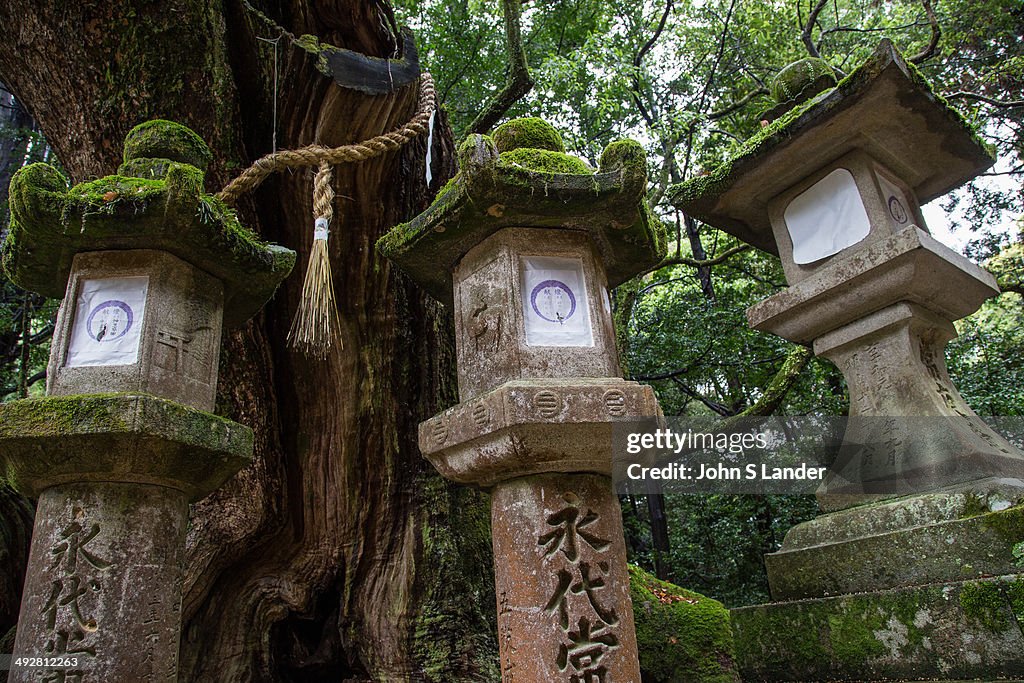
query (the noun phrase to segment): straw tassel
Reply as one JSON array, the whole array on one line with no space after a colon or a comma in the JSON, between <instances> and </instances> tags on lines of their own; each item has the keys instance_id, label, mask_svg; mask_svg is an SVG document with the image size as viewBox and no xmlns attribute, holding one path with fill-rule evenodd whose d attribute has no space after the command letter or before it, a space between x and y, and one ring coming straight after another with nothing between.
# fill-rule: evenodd
<instances>
[{"instance_id":1,"label":"straw tassel","mask_svg":"<svg viewBox=\"0 0 1024 683\"><path fill-rule=\"evenodd\" d=\"M328 244L330 223L334 215L333 202L335 195L332 183L333 175L331 165L326 161L322 161L315 176L313 195L314 234L309 261L303 284L300 302L291 326L287 340L290 346L318 359L325 359L335 340L341 345L340 329L330 265Z\"/></svg>"}]
</instances>

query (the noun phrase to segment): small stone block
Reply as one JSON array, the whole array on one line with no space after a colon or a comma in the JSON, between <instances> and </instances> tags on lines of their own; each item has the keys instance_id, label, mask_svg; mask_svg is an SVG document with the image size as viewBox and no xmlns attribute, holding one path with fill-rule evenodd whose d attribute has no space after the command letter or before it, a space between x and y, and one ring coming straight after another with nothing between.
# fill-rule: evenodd
<instances>
[{"instance_id":1,"label":"small stone block","mask_svg":"<svg viewBox=\"0 0 1024 683\"><path fill-rule=\"evenodd\" d=\"M58 315L47 378L48 396L104 392L143 392L172 400L203 410L212 410L215 404L223 309L222 283L209 274L161 250L82 252L75 256L67 295ZM131 335L137 350L133 360L130 354L110 352ZM117 332L109 332L103 318L112 310L123 327ZM87 296L88 305L78 305L86 288L96 292ZM125 337L114 339L118 332Z\"/></svg>"},{"instance_id":2,"label":"small stone block","mask_svg":"<svg viewBox=\"0 0 1024 683\"><path fill-rule=\"evenodd\" d=\"M909 226L889 237L875 241L849 258L827 264L809 277L749 308L746 314L753 329L771 332L796 343L808 344L822 335L879 309L903 301L913 302L949 320L957 320L976 311L986 299L996 295L999 291L993 276L964 257L938 242L929 234L914 226Z\"/></svg>"},{"instance_id":3,"label":"small stone block","mask_svg":"<svg viewBox=\"0 0 1024 683\"><path fill-rule=\"evenodd\" d=\"M215 415L146 394L113 393L39 398L0 404L0 460L5 478L23 494L34 499L49 486L92 481L103 482L115 481L159 485L183 491L192 500L198 500L213 491L251 461L254 436L250 428Z\"/></svg>"}]
</instances>

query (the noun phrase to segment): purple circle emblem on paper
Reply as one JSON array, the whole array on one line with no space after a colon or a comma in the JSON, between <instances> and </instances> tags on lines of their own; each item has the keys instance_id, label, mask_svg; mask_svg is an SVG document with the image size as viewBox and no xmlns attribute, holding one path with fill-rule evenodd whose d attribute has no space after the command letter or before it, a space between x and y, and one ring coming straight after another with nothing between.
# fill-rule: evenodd
<instances>
[{"instance_id":1,"label":"purple circle emblem on paper","mask_svg":"<svg viewBox=\"0 0 1024 683\"><path fill-rule=\"evenodd\" d=\"M538 284L531 292L530 301L533 311L541 318L546 321L556 323L562 323L572 317L576 309L576 298L569 286L559 280L545 280ZM562 311L568 306L568 312L563 315Z\"/></svg>"},{"instance_id":2,"label":"purple circle emblem on paper","mask_svg":"<svg viewBox=\"0 0 1024 683\"><path fill-rule=\"evenodd\" d=\"M899 199L894 196L890 196L888 203L888 207L891 215L898 223L903 224L907 222L908 218L907 212Z\"/></svg>"},{"instance_id":3,"label":"purple circle emblem on paper","mask_svg":"<svg viewBox=\"0 0 1024 683\"><path fill-rule=\"evenodd\" d=\"M116 340L126 335L133 323L133 311L127 303L117 300L107 300L95 306L88 316L86 327L86 331L92 339L100 343Z\"/></svg>"}]
</instances>

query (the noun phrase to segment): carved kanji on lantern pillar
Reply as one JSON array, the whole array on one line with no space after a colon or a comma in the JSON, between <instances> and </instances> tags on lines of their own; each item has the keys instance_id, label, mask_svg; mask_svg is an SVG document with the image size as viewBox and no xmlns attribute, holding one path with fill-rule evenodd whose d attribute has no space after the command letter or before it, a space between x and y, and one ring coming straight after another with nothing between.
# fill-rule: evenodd
<instances>
[{"instance_id":1,"label":"carved kanji on lantern pillar","mask_svg":"<svg viewBox=\"0 0 1024 683\"><path fill-rule=\"evenodd\" d=\"M11 184L12 229L4 247L3 264L11 279L21 287L63 300L51 349L46 397L0 405L0 463L9 482L38 502L10 681L176 681L184 544L189 502L206 496L251 460L252 430L213 414L222 326L242 323L257 312L292 268L296 256L290 250L263 244L243 228L222 203L202 192L204 171L211 155L204 142L187 128L164 120L140 124L127 137L121 174L71 187L55 168L37 163L18 171Z\"/></svg>"},{"instance_id":2,"label":"carved kanji on lantern pillar","mask_svg":"<svg viewBox=\"0 0 1024 683\"><path fill-rule=\"evenodd\" d=\"M560 136L540 119L522 119L498 127L493 138L474 134L460 147L460 173L424 214L384 235L377 248L438 299L455 308L460 404L420 424L420 450L446 478L491 489L501 671L504 682L635 683L640 680L620 510L611 485L611 421L659 413L651 387L620 379L608 289L662 260L665 236L643 207L647 167L642 147L628 140L607 147L597 172L564 153Z\"/></svg>"}]
</instances>

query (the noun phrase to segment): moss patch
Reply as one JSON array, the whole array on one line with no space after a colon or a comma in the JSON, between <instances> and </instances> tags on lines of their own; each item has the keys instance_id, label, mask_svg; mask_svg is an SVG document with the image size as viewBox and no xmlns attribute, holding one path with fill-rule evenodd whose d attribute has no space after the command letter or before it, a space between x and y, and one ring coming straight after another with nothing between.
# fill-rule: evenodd
<instances>
[{"instance_id":1,"label":"moss patch","mask_svg":"<svg viewBox=\"0 0 1024 683\"><path fill-rule=\"evenodd\" d=\"M660 580L640 568L629 565L630 588L636 626L640 663L645 681L656 683L710 682L731 683L739 680L734 663L734 649L728 611L719 602Z\"/></svg>"},{"instance_id":2,"label":"moss patch","mask_svg":"<svg viewBox=\"0 0 1024 683\"><path fill-rule=\"evenodd\" d=\"M201 137L190 129L178 123L161 119L155 119L140 124L132 129L126 136L123 155L125 162L135 159L149 158L166 159L191 165L205 172L212 159L211 151Z\"/></svg>"},{"instance_id":3,"label":"moss patch","mask_svg":"<svg viewBox=\"0 0 1024 683\"><path fill-rule=\"evenodd\" d=\"M799 95L804 94L804 90L818 79L823 77L833 85L837 82L832 68L826 61L816 58L806 58L790 64L782 69L771 82L770 87L771 96L779 103L797 99ZM809 92L806 96L812 96L818 92Z\"/></svg>"},{"instance_id":4,"label":"moss patch","mask_svg":"<svg viewBox=\"0 0 1024 683\"><path fill-rule=\"evenodd\" d=\"M523 148L543 150L564 153L565 149L561 135L548 123L542 119L535 117L512 119L498 127L493 134L493 141L499 153L507 152Z\"/></svg>"},{"instance_id":5,"label":"moss patch","mask_svg":"<svg viewBox=\"0 0 1024 683\"><path fill-rule=\"evenodd\" d=\"M998 583L989 581L982 581L965 584L960 592L959 601L964 613L967 617L980 623L987 629L995 633L1002 631L1010 624L1009 618L1004 609L1008 599L1003 594Z\"/></svg>"},{"instance_id":6,"label":"moss patch","mask_svg":"<svg viewBox=\"0 0 1024 683\"><path fill-rule=\"evenodd\" d=\"M501 163L507 165L514 164L535 172L555 174L588 175L593 175L594 171L583 161L573 156L557 152L538 149L524 148L520 148L501 153L499 159Z\"/></svg>"},{"instance_id":7,"label":"moss patch","mask_svg":"<svg viewBox=\"0 0 1024 683\"><path fill-rule=\"evenodd\" d=\"M72 396L57 396L11 402L0 407L0 439L16 438L26 436L58 436L80 428L95 429L108 428L112 430L125 430L127 426L115 403L123 394L111 392Z\"/></svg>"}]
</instances>

